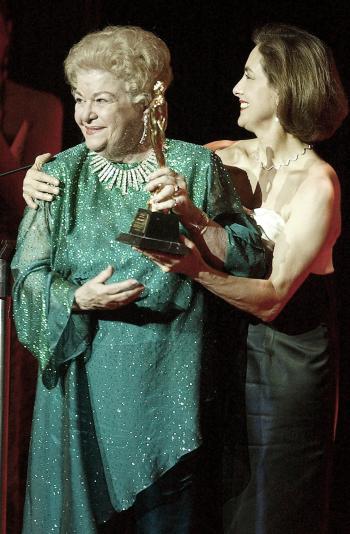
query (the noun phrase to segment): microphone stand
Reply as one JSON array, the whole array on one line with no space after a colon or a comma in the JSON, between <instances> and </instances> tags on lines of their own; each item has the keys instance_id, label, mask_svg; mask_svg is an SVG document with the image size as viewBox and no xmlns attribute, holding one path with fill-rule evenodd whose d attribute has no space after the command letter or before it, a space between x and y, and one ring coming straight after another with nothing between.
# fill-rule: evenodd
<instances>
[{"instance_id":1,"label":"microphone stand","mask_svg":"<svg viewBox=\"0 0 350 534\"><path fill-rule=\"evenodd\" d=\"M0 173L0 178L12 174L29 169L30 168L34 165L34 161L33 163L27 164L23 166L3 172ZM55 160L56 156L57 155L53 155L49 161L51 161Z\"/></svg>"},{"instance_id":2,"label":"microphone stand","mask_svg":"<svg viewBox=\"0 0 350 534\"><path fill-rule=\"evenodd\" d=\"M24 166L17 168L13 169L3 172L0 173L0 178L4 176L16 173L21 171L26 170L33 166L33 162L32 164L28 164Z\"/></svg>"},{"instance_id":3,"label":"microphone stand","mask_svg":"<svg viewBox=\"0 0 350 534\"><path fill-rule=\"evenodd\" d=\"M9 266L15 247L15 242L8 240L1 240L0 243L0 449L1 471L0 497L1 509L1 534L6 534L7 485L8 471L8 440L9 418L10 371L10 328L11 324L10 311L11 306L10 287L8 278Z\"/></svg>"}]
</instances>

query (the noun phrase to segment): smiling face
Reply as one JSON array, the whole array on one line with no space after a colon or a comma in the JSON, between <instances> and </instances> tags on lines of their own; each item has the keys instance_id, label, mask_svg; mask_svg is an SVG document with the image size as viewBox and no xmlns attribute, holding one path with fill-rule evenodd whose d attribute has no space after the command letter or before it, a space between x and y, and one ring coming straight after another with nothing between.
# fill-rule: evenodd
<instances>
[{"instance_id":1,"label":"smiling face","mask_svg":"<svg viewBox=\"0 0 350 534\"><path fill-rule=\"evenodd\" d=\"M257 46L255 47L250 54L246 63L243 76L233 89L233 94L239 99L240 105L240 113L238 121L239 126L243 127L249 131L256 133L261 130L267 130L276 120L276 112L278 99L276 91L272 88L264 71L262 64L262 56Z\"/></svg>"},{"instance_id":2,"label":"smiling face","mask_svg":"<svg viewBox=\"0 0 350 534\"><path fill-rule=\"evenodd\" d=\"M136 154L143 128L142 116L144 108L143 104L137 104L133 103L125 89L125 81L117 80L110 72L102 70L83 70L78 73L76 87L73 92L75 100L75 120L82 132L88 148L103 155L109 159L117 161L128 155Z\"/></svg>"}]
</instances>

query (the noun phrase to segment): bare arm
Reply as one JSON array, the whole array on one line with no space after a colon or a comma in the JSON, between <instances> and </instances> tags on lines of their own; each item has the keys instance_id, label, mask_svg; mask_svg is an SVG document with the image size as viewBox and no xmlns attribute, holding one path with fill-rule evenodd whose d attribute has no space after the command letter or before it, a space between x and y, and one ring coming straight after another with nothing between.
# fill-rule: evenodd
<instances>
[{"instance_id":1,"label":"bare arm","mask_svg":"<svg viewBox=\"0 0 350 534\"><path fill-rule=\"evenodd\" d=\"M185 259L171 257L148 255L164 270L181 272L191 277L212 292L237 308L250 313L265 321L273 320L311 272L324 273L324 257L330 254L331 249L340 231L339 205L340 199L339 187L334 171L327 166L323 166L323 173L314 173L303 183L294 199L290 215L283 232L276 241L271 276L266 280L240 278L221 272L205 263L193 243L185 242L191 249L191 254Z\"/></svg>"}]
</instances>

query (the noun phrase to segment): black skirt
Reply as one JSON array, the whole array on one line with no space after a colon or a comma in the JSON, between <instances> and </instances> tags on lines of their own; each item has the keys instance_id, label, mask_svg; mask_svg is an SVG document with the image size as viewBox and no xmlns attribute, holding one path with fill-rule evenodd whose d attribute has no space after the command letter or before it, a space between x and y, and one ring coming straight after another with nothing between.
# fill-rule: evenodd
<instances>
[{"instance_id":1,"label":"black skirt","mask_svg":"<svg viewBox=\"0 0 350 534\"><path fill-rule=\"evenodd\" d=\"M326 325L329 308L328 294L324 286L328 277L310 277L289 308L272 324L250 324L248 336L246 389L246 440L241 440L241 458L247 458L245 488L225 503L224 512L225 534L321 534L327 532L330 481L337 395L336 360L330 339L332 330ZM316 285L319 292L314 293Z\"/></svg>"}]
</instances>

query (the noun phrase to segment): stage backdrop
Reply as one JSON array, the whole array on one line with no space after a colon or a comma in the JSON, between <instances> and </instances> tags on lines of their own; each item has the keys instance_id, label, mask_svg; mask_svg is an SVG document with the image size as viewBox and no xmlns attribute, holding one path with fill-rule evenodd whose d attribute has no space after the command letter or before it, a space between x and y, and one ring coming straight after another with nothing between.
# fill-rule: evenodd
<instances>
[{"instance_id":1,"label":"stage backdrop","mask_svg":"<svg viewBox=\"0 0 350 534\"><path fill-rule=\"evenodd\" d=\"M14 30L9 69L11 77L19 82L54 93L62 99L65 109L64 148L81 141L72 119L73 109L71 94L63 79L62 62L70 46L87 32L111 24L135 24L155 32L166 41L172 52L174 75L174 81L168 92L169 114L168 136L201 144L216 139L238 139L247 135L235 125L239 107L232 97L232 87L241 76L244 63L252 45L250 37L253 28L267 21L279 21L297 25L317 34L331 46L348 93L350 95L350 70L348 57L350 26L350 14L344 3L332 0L300 2L296 1L275 2L263 1L213 1L211 5L200 0L131 1L127 0L61 0L57 2L50 0L13 0L10 4L13 14ZM341 396L332 508L333 531L337 534L348 534L350 530L350 409L349 318L347 312L350 303L349 286L349 235L350 231L349 208L350 131L348 119L333 139L320 145L318 149L335 168L340 176L342 187L343 232L336 249L337 301L340 321L341 371Z\"/></svg>"}]
</instances>

